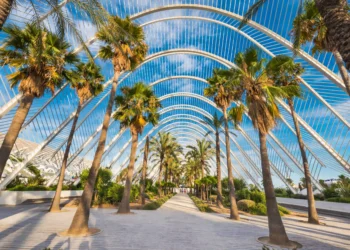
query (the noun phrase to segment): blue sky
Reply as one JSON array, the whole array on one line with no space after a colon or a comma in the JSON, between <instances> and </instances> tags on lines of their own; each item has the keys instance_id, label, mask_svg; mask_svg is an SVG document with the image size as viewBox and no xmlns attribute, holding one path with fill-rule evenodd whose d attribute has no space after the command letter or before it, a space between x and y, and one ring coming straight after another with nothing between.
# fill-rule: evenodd
<instances>
[{"instance_id":1,"label":"blue sky","mask_svg":"<svg viewBox=\"0 0 350 250\"><path fill-rule=\"evenodd\" d=\"M173 49L183 49L207 52L232 62L235 54L242 51L251 46L257 46L256 42L261 44L272 53L276 55L281 53L291 55L290 51L266 35L248 26L242 30L253 38L253 42L229 27L203 19L215 20L236 28L238 21L221 14L199 9L175 9L154 13L135 20L140 25L162 18L181 17L177 20L163 20L144 26L146 41L150 48L149 55ZM161 57L146 63L123 81L120 85L130 85L139 81L143 81L148 84L163 78L173 76L193 76L205 79L210 77L212 70L217 67L226 67L220 63L210 58L198 55L181 53ZM350 138L349 128L341 121L305 87L304 99L296 101L296 108L300 116L338 152L345 160L349 160L350 154L349 146ZM247 8L253 1L223 1L200 0L183 1L167 0L159 1L137 0L115 0L111 1L103 0L104 5L111 13L123 16L132 15L163 4L170 5L183 3L210 6L240 14L244 13ZM49 109L46 115L40 115L33 124L21 133L21 137L38 142L44 140L76 107L76 98L72 90L68 87L57 96L56 104L49 107L57 113L57 106L62 117L54 116L50 118L56 122L45 122L51 113ZM350 122L350 104L348 96L307 62L299 57L298 61L307 69L303 77L310 86L348 122ZM291 28L291 21L296 12L298 1L270 1L274 4L266 5L257 15L254 20L272 30L289 41L289 32ZM326 166L321 168L320 178L335 177L343 172L342 168L334 159L304 128L303 135L308 146L314 154L308 153L310 162L315 167L315 174L320 164L318 159ZM98 126L102 121L107 98L101 99L109 91L109 87L101 95L87 105L80 119L82 120L92 107L101 100L101 102L77 133L72 151L74 152ZM203 94L204 83L189 79L177 79L163 82L154 87L155 92L160 96L170 93L185 92ZM295 136L281 121L273 132L296 159L300 159ZM301 177L301 173L295 165L281 149L271 139L271 146L277 147L277 151L271 150L271 157L274 157L276 166L285 167L290 166L291 175L296 182ZM70 3L66 8L68 14L82 31L83 36L86 40L94 35L96 30L87 19L78 13ZM215 108L194 98L182 97L173 97L163 101L164 108L176 104L186 104L200 107L213 115ZM259 167L259 161L254 151L241 134L238 133L237 141ZM330 54L321 54L314 57L337 75L338 71ZM9 22L17 22L30 12L25 6L19 4L18 11L13 12ZM256 131L252 128L250 120L246 118L243 126L254 142L258 143ZM106 159L111 159L116 152L128 141L129 134L127 131ZM110 63L97 60L106 78L110 78L112 74L112 68ZM31 111L31 116L51 97L48 93L41 100L36 100ZM49 145L56 148L65 138L69 130L69 126ZM8 122L14 114L12 112L0 121L0 132L5 132ZM119 130L119 123L113 123L110 129L107 144ZM248 163L236 147L231 146L234 151L249 169ZM281 109L288 123L293 127L291 119L287 112ZM93 53L98 52L99 42L90 46ZM128 149L116 165L120 164L128 155ZM0 91L5 92L6 84L0 84ZM73 47L77 46L77 42L68 37ZM1 75L3 79L8 71L2 68ZM262 52L262 57L271 58L267 53ZM94 149L86 156L91 159ZM47 25L52 26L52 20L48 20ZM2 106L7 99L0 100ZM280 181L275 180L277 185L282 185ZM309 52L309 46L305 46L305 50ZM147 127L145 134L152 128Z\"/></svg>"}]
</instances>

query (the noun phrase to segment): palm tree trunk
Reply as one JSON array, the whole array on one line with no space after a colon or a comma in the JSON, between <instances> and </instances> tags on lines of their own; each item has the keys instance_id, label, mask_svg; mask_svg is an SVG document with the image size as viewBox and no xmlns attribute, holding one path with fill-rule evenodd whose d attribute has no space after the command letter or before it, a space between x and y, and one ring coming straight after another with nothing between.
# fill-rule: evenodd
<instances>
[{"instance_id":1,"label":"palm tree trunk","mask_svg":"<svg viewBox=\"0 0 350 250\"><path fill-rule=\"evenodd\" d=\"M161 179L162 179L163 163L163 159L161 159L160 162L159 170L158 183L158 194L160 198L162 195Z\"/></svg>"},{"instance_id":2,"label":"palm tree trunk","mask_svg":"<svg viewBox=\"0 0 350 250\"><path fill-rule=\"evenodd\" d=\"M275 244L281 245L288 244L289 240L287 235L279 212L274 190L271 174L266 143L266 135L259 131L260 149L261 159L263 178L263 182L266 199L269 233L269 239L270 243Z\"/></svg>"},{"instance_id":3,"label":"palm tree trunk","mask_svg":"<svg viewBox=\"0 0 350 250\"><path fill-rule=\"evenodd\" d=\"M221 175L221 170L220 151L220 143L219 132L217 129L216 134L216 155L217 173L217 207L222 208L223 208L222 190Z\"/></svg>"},{"instance_id":4,"label":"palm tree trunk","mask_svg":"<svg viewBox=\"0 0 350 250\"><path fill-rule=\"evenodd\" d=\"M4 139L4 140L0 149L0 180L1 178L6 165L7 160L8 160L16 140L20 132L22 126L29 112L29 111L34 99L34 96L32 95L25 94L21 99L19 106Z\"/></svg>"},{"instance_id":5,"label":"palm tree trunk","mask_svg":"<svg viewBox=\"0 0 350 250\"><path fill-rule=\"evenodd\" d=\"M300 130L299 124L295 113L293 100L292 99L288 99L288 103L291 110L291 112L296 132L299 145L303 163L307 192L308 204L308 222L311 223L315 224L319 224L319 221L317 212L312 188L311 175L309 170L309 166L304 144Z\"/></svg>"},{"instance_id":6,"label":"palm tree trunk","mask_svg":"<svg viewBox=\"0 0 350 250\"><path fill-rule=\"evenodd\" d=\"M167 190L168 186L167 188L168 176L168 166L169 166L167 162L165 165L166 166L165 169L165 173L164 180L165 184L164 191L165 195L167 195Z\"/></svg>"},{"instance_id":7,"label":"palm tree trunk","mask_svg":"<svg viewBox=\"0 0 350 250\"><path fill-rule=\"evenodd\" d=\"M114 74L112 86L109 99L108 104L104 118L103 125L100 136L97 149L95 155L92 165L90 169L88 178L86 183L84 189L78 208L75 214L69 229L68 230L68 234L72 235L76 235L83 234L88 232L88 224L93 193L97 176L101 161L104 151L106 139L110 121L113 105L114 100L120 72L116 71Z\"/></svg>"},{"instance_id":8,"label":"palm tree trunk","mask_svg":"<svg viewBox=\"0 0 350 250\"><path fill-rule=\"evenodd\" d=\"M149 149L149 137L147 137L144 151L144 157L143 162L142 175L140 191L141 197L141 204L144 205L145 205L145 186L146 182L147 166L148 157Z\"/></svg>"},{"instance_id":9,"label":"palm tree trunk","mask_svg":"<svg viewBox=\"0 0 350 250\"><path fill-rule=\"evenodd\" d=\"M125 214L130 213L130 195L132 183L132 179L134 172L134 167L136 156L137 147L138 141L138 133L135 128L130 128L132 137L132 143L130 157L130 161L128 167L128 172L124 189L123 197L118 210L118 214Z\"/></svg>"},{"instance_id":10,"label":"palm tree trunk","mask_svg":"<svg viewBox=\"0 0 350 250\"><path fill-rule=\"evenodd\" d=\"M332 52L337 64L341 76L347 91L348 95L350 95L350 78L347 69L346 69L342 58L339 52L340 51L334 50Z\"/></svg>"},{"instance_id":11,"label":"palm tree trunk","mask_svg":"<svg viewBox=\"0 0 350 250\"><path fill-rule=\"evenodd\" d=\"M227 111L226 107L223 111L225 127L225 132L226 152L227 158L228 178L229 190L230 210L230 219L236 220L240 219L237 206L235 195L234 178L233 178L231 161L230 150L229 129L228 124Z\"/></svg>"},{"instance_id":12,"label":"palm tree trunk","mask_svg":"<svg viewBox=\"0 0 350 250\"><path fill-rule=\"evenodd\" d=\"M339 52L345 63L348 70L350 70L350 16L348 13L347 7L348 3L347 0L315 0L316 5L324 21L327 28L327 35Z\"/></svg>"},{"instance_id":13,"label":"palm tree trunk","mask_svg":"<svg viewBox=\"0 0 350 250\"><path fill-rule=\"evenodd\" d=\"M204 200L205 200L205 186L202 182L201 187L201 199ZM201 162L201 176L203 180L204 177L204 164L202 160Z\"/></svg>"},{"instance_id":14,"label":"palm tree trunk","mask_svg":"<svg viewBox=\"0 0 350 250\"><path fill-rule=\"evenodd\" d=\"M71 129L68 139L67 144L64 155L60 172L60 174L56 189L55 195L50 208L49 212L59 212L60 210L60 201L61 193L63 185L66 167L67 167L67 163L71 145L73 140L74 135L77 123L82 106L82 102L79 102L78 108L77 108L76 112Z\"/></svg>"},{"instance_id":15,"label":"palm tree trunk","mask_svg":"<svg viewBox=\"0 0 350 250\"><path fill-rule=\"evenodd\" d=\"M2 30L2 28L6 21L10 13L14 3L14 0L1 0L0 5L0 30Z\"/></svg>"}]
</instances>

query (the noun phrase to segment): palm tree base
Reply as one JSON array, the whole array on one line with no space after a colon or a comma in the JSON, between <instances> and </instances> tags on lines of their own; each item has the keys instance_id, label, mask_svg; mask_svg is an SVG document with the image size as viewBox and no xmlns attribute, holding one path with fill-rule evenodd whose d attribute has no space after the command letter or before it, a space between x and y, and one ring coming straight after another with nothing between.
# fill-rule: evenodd
<instances>
[{"instance_id":1,"label":"palm tree base","mask_svg":"<svg viewBox=\"0 0 350 250\"><path fill-rule=\"evenodd\" d=\"M295 249L302 248L302 245L299 243L295 241L291 241L289 240L288 242L281 244L276 244L275 242L271 242L269 237L259 237L257 241L261 243L265 246L272 247L276 247L284 249L290 249L294 250Z\"/></svg>"},{"instance_id":2,"label":"palm tree base","mask_svg":"<svg viewBox=\"0 0 350 250\"><path fill-rule=\"evenodd\" d=\"M86 237L95 235L100 233L101 231L100 229L96 228L87 228L89 229L82 230L75 232L69 232L69 230L66 230L62 232L57 233L59 236L64 237Z\"/></svg>"},{"instance_id":3,"label":"palm tree base","mask_svg":"<svg viewBox=\"0 0 350 250\"><path fill-rule=\"evenodd\" d=\"M239 221L240 219L241 218L237 218L229 216L230 217L226 217L227 219L235 221Z\"/></svg>"},{"instance_id":4,"label":"palm tree base","mask_svg":"<svg viewBox=\"0 0 350 250\"><path fill-rule=\"evenodd\" d=\"M69 210L65 209L61 209L57 210L47 210L49 211L45 210L45 212L54 213L69 212Z\"/></svg>"},{"instance_id":5,"label":"palm tree base","mask_svg":"<svg viewBox=\"0 0 350 250\"><path fill-rule=\"evenodd\" d=\"M308 219L308 223L311 224L318 225L322 225L322 223L321 223L317 220L310 219L312 220Z\"/></svg>"},{"instance_id":6,"label":"palm tree base","mask_svg":"<svg viewBox=\"0 0 350 250\"><path fill-rule=\"evenodd\" d=\"M116 212L115 214L120 215L135 215L135 213L133 212L118 212L120 211Z\"/></svg>"}]
</instances>

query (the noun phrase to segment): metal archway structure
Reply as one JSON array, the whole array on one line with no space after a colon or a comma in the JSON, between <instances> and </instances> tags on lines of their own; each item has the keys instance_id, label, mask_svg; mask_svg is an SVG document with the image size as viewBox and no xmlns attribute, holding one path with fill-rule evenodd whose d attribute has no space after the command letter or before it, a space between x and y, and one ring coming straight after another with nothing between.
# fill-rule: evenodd
<instances>
[{"instance_id":1,"label":"metal archway structure","mask_svg":"<svg viewBox=\"0 0 350 250\"><path fill-rule=\"evenodd\" d=\"M157 3L146 4L142 7L135 6L131 8L125 0L118 1L128 7L123 11L143 27L156 28L155 25L182 20L205 23L211 23L227 29L242 36L250 43L254 44L263 52L272 57L284 48L291 52L292 46L282 31L260 19L249 22L248 26L241 30L237 30L237 22L242 20L243 9L239 10L235 8L237 1L226 2L219 0L215 4L209 1L184 1L180 4L174 0L167 0ZM349 118L343 115L331 100L331 98L320 92L313 79L306 79L303 84L312 97L325 108L333 119L327 119L309 119L301 107L298 111L299 121L303 128L303 135L310 138L310 145L307 145L310 159L315 162L316 166L326 166L335 161L346 173L350 172L348 148L350 144L349 129ZM41 160L46 161L45 154L50 153L51 159L59 163L61 158L60 154L66 142L67 131L74 115L75 111L62 112L62 118L58 118L59 111L55 109L59 99L67 93L68 84L57 90L54 96L43 100L42 106L37 105L34 113L26 122L22 132L29 134L32 127L38 127L34 134L44 133L41 141L36 142L35 148L27 154L24 162L12 164L12 171L7 178L0 183L0 188L4 188L31 160ZM105 104L110 82L106 81L106 91L98 97L90 100L85 106L85 116L79 122L77 130L82 131L88 129L70 156L69 165L78 169L87 156L86 151L93 149L94 140L98 136L101 125L90 128L92 116ZM181 48L169 48L150 54L146 60L138 69L148 74L157 73L154 69L147 68L149 63L176 55L187 55L207 58L216 62L224 67L235 67L229 57L188 46ZM309 65L340 89L344 91L344 85L331 67L333 62L314 57L306 51L301 51L300 58L305 65ZM278 153L286 166L296 166L300 168L300 161L297 154L290 145L285 145L285 141L281 139L283 135L277 131L270 134L271 141L270 149ZM6 95L14 97L4 101L0 108L0 122L8 120L20 96L14 92ZM205 82L204 78L193 75L170 75L165 78L161 77L151 82L153 86L168 81L179 81L183 79ZM113 132L117 132L117 136L110 136L105 151L107 157L122 137L124 131L117 131L117 122L111 122ZM256 153L258 149L252 132L243 125L241 135ZM181 96L188 98L197 99L204 103L211 104L202 98L197 98L198 94L182 92L184 93L165 93L166 99L175 99ZM293 134L294 130L289 117L289 109L282 100L280 104L286 114L283 123L284 129ZM130 79L138 73L124 73L120 84L132 84ZM98 42L92 37L87 37L86 44L92 48ZM47 123L45 113L51 110L53 116ZM319 153L318 145L322 147L327 156ZM199 15L194 14L190 10L199 10L203 12ZM176 10L187 10L188 13L177 14ZM81 46L76 46L75 53L81 53ZM316 113L319 109L313 103L312 111ZM238 150L242 155L247 154L243 148ZM316 148L311 147L313 140L318 144ZM163 16L161 15L170 11L175 13ZM63 1L60 6L65 6L69 1ZM317 186L317 179L316 175L313 183ZM247 162L255 162L251 159L247 157ZM335 132L325 133L324 129ZM247 3L242 3L245 7L249 7ZM0 71L0 76L4 75L4 71ZM227 41L230 46L234 42ZM75 106L71 104L70 111ZM340 96L340 92L333 92ZM3 132L0 125L0 134ZM127 149L120 148L122 152ZM289 21L293 19L291 14ZM311 80L313 84L306 82ZM19 148L13 151L23 150ZM40 119L45 122L39 123ZM4 85L4 81L0 79Z\"/></svg>"}]
</instances>

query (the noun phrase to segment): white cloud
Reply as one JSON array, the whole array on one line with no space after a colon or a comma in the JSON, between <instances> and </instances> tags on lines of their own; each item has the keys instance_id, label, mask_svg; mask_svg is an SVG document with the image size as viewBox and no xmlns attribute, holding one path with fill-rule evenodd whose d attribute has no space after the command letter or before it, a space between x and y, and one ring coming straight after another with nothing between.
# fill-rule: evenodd
<instances>
[{"instance_id":1,"label":"white cloud","mask_svg":"<svg viewBox=\"0 0 350 250\"><path fill-rule=\"evenodd\" d=\"M172 63L176 63L178 65L176 69L177 71L185 73L191 72L197 69L198 62L197 61L193 56L185 54L180 54L176 55L170 56L168 58L168 61Z\"/></svg>"}]
</instances>

